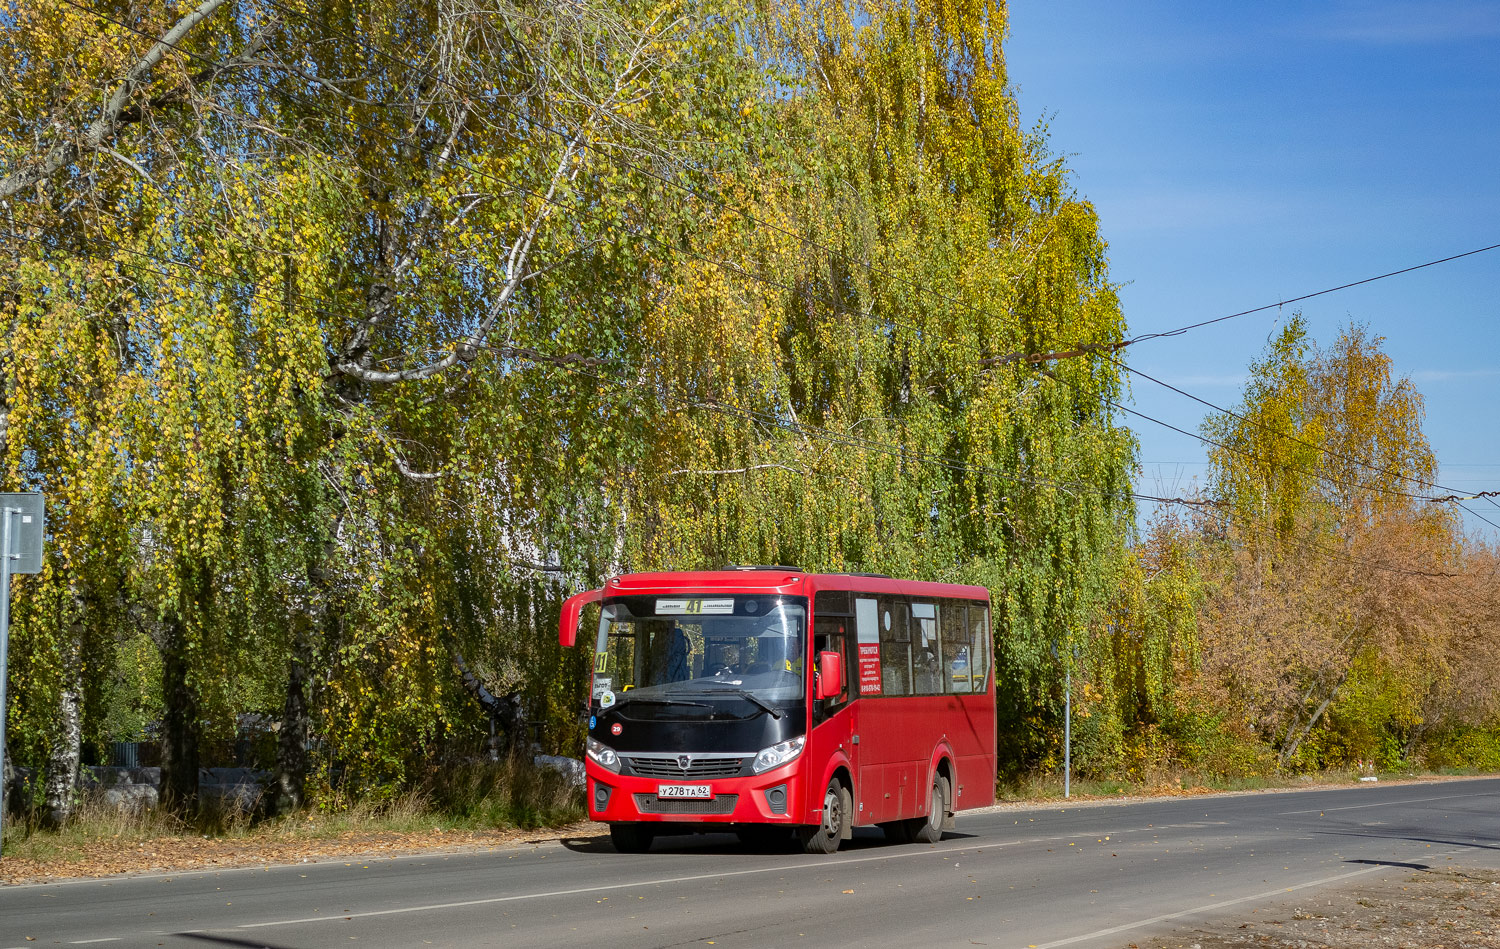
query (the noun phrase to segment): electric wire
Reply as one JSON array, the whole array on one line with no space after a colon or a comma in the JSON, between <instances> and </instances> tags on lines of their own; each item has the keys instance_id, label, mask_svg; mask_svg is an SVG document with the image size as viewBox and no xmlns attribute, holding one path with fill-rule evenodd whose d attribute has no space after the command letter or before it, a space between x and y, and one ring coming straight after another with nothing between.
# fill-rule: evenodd
<instances>
[{"instance_id":1,"label":"electric wire","mask_svg":"<svg viewBox=\"0 0 1500 949\"><path fill-rule=\"evenodd\" d=\"M1084 345L1079 353L1069 353L1060 355L1074 355L1091 352L1111 351L1133 343L1149 339L1180 334L1189 330L1239 316L1261 311L1301 300L1370 282L1399 274L1404 273L1457 259L1500 247L1500 245L1491 245L1493 246L1417 265L1377 276L1309 294L1279 303L1256 308L1205 321L1175 330L1162 333L1149 334L1131 339L1118 344ZM769 280L762 275L756 274L738 267L725 261L718 261L689 251L689 254L704 262L733 269L738 274L765 282L769 285L777 286L784 290L793 290L788 285ZM632 165L626 165L642 171L650 177L662 183L672 187L678 187L702 200L707 200L711 203L715 203L722 207L728 207L727 203L723 202L718 199L705 199L703 195L685 186L680 183ZM120 21L70 0L63 0L67 3L91 14L115 23L144 37L159 42L161 41ZM811 246L815 246L826 251L831 255L850 262L847 257L825 246L788 231L777 226L756 219L752 216L747 215L748 218L775 229L806 242ZM1211 444L1215 443L1169 424L1126 408L1115 403L1110 403L1112 407L1128 413L1137 415L1142 418L1194 437ZM824 304L834 308L836 313L840 310L858 315L863 315L862 311L852 309L844 307L836 301L828 300L819 300ZM164 44L185 55L205 61L213 65L222 65L190 51L182 49L174 44ZM501 181L493 176L472 167L462 162L457 162L473 173L490 178L504 185L515 187L512 183ZM1156 498L1152 496L1138 495L1131 495L1141 500L1154 500L1166 503L1189 503L1184 499L1172 499ZM414 64L374 47L368 47L383 56L405 64L410 67L417 68ZM500 110L516 117L536 124L534 119L501 108ZM298 74L295 70L291 70L284 67L277 67L273 64L263 64ZM1409 498L1417 498L1417 496L1408 494L1404 492L1395 492ZM959 301L955 301L950 298L945 298L951 303L957 303L964 306L970 306ZM1323 474L1323 477L1336 483L1344 483ZM437 77L454 88L459 88L441 77ZM251 81L261 85L266 85L262 81L252 78ZM371 129L366 125L366 129L379 135L379 130ZM571 209L563 205L565 211L571 211L576 214L576 209ZM921 289L929 289L920 284L911 284ZM651 240L650 235L638 234L647 240ZM671 248L678 252L683 251L681 247ZM860 263L866 266L874 266L862 261ZM1028 357L1028 361L1041 361ZM559 132L554 128L549 128L550 131ZM306 17L306 11L299 11ZM886 274L893 277L898 276L893 274ZM528 191L524 187L521 191ZM527 192L534 195L536 192ZM1013 476L1003 475L1009 478ZM172 261L179 264L182 262ZM605 152L607 158L609 153ZM1227 448L1229 446L1218 446ZM286 90L281 90L284 94ZM1311 471L1306 473L1313 474ZM274 3L272 5L280 6Z\"/></svg>"},{"instance_id":2,"label":"electric wire","mask_svg":"<svg viewBox=\"0 0 1500 949\"><path fill-rule=\"evenodd\" d=\"M1165 331L1150 333L1111 343L1080 343L1074 350L1058 353L1009 354L1030 363L1097 353L1113 352L1142 341L1181 335L1191 330L1299 302L1498 249L1497 243L1268 304ZM635 171L726 210L731 210L756 224L773 230L849 264L857 264L872 273L879 273L949 303L983 315L990 315L969 303L862 259L855 260L827 245L755 216L716 197L706 196L679 181L662 176L636 163L618 160L608 150L594 149L619 167ZM507 108L429 70L428 75L466 97L473 97L502 113L550 133L567 139L568 132L512 109ZM418 64L395 55L342 30L330 30L333 34L348 39L360 47L389 61L420 72L422 68ZM306 21L311 19L310 11L294 7L278 0L263 0L269 5L284 12L296 14ZM1009 361L1009 357L990 357L984 363L994 365ZM825 301L836 307L837 301Z\"/></svg>"},{"instance_id":3,"label":"electric wire","mask_svg":"<svg viewBox=\"0 0 1500 949\"><path fill-rule=\"evenodd\" d=\"M992 466L974 465L942 455L913 451L903 446L804 423L787 421L770 413L734 406L717 399L683 399L636 379L592 371L587 360L576 360L522 347L498 347L486 344L478 348L506 357L524 360L540 366L555 368L621 388L647 391L666 408L699 409L718 415L785 431L807 439L886 454L901 460L924 464L959 473L988 474L1010 483L1050 488L1073 494L1072 487L1083 487L1098 492L1098 487L1087 482L1062 483L1005 472ZM1453 576L1409 569L1348 556L1319 545L1308 546L1305 542L1293 540L1293 545L1318 551L1326 558L1383 571L1429 577ZM1198 507L1222 506L1224 502L1207 499L1172 498L1123 491L1120 496L1142 501ZM119 266L139 268L168 277L177 276L141 264L83 252L84 256ZM184 267L207 277L210 273L181 261L152 259ZM32 238L1 234L44 246L45 242ZM152 257L135 251L137 256Z\"/></svg>"},{"instance_id":4,"label":"electric wire","mask_svg":"<svg viewBox=\"0 0 1500 949\"><path fill-rule=\"evenodd\" d=\"M852 447L861 447L893 455L904 460L926 463L957 472L987 473L1014 483L1054 489L1072 493L1074 488L1095 488L1087 482L1060 482L1014 474L990 467L976 467L946 456L914 451L901 446L801 423L788 423L768 413L736 407L717 399L693 400L691 406L783 429L796 434L815 437ZM476 348L514 358L560 366L567 364L598 364L604 361L574 354L557 355L525 347L484 344ZM280 306L289 306L285 297L268 297L247 281L176 259L159 257L119 246L119 249L154 262L180 267L202 276L234 280L247 288L250 295ZM84 251L66 250L98 261L142 270L175 280L178 276L148 265ZM289 294L303 305L291 308L334 317L335 311L307 305L308 297L293 290ZM0 232L0 236L21 240L55 251L64 249L52 247L40 239ZM1154 496L1128 494L1138 500L1167 502L1171 500ZM1184 503L1196 503L1182 498Z\"/></svg>"},{"instance_id":5,"label":"electric wire","mask_svg":"<svg viewBox=\"0 0 1500 949\"><path fill-rule=\"evenodd\" d=\"M1125 346L1148 340L1182 335L1189 331L1240 317L1283 307L1289 304L1299 302L1461 259L1500 249L1500 243L1497 243L1391 271L1280 301L1183 326L1175 329L1136 336L1125 342Z\"/></svg>"},{"instance_id":6,"label":"electric wire","mask_svg":"<svg viewBox=\"0 0 1500 949\"><path fill-rule=\"evenodd\" d=\"M233 275L174 258L165 258L148 254L116 244L100 242L116 251L123 251L132 255L157 263L163 263L183 268L203 276L210 276L239 283L248 287L252 295L279 306L288 305L285 297L269 297L255 288L254 284ZM1239 454L1256 461L1267 463L1268 459L1247 450L1228 445L1181 428L1112 401L1106 401L1110 407L1127 414L1132 415L1195 439L1206 444ZM1168 498L1131 492L1131 497L1137 500L1159 503L1196 504L1211 506L1218 502L1207 500L1190 501L1183 498ZM1364 486L1307 469L1283 465L1282 468L1288 468L1313 477L1317 477L1348 488L1359 488ZM1412 500L1430 500L1426 497L1391 489L1379 489L1383 493L1391 494ZM967 470L963 463L950 458L938 458L943 466L953 470ZM60 248L51 247L43 241L14 234L5 235L55 250ZM124 263L115 258L84 252L86 256L105 262ZM317 313L327 316L334 316L335 312L322 307L305 307L310 312ZM153 273L170 278L174 275L140 264L130 264ZM1069 490L1062 485L1031 480L1027 483ZM1052 373L1047 374L1076 390L1078 389L1073 383ZM829 430L822 430L821 434L830 437L843 437ZM1016 476L991 470L989 473L1008 478L1015 478ZM293 291L294 296L300 301L306 302L306 295ZM755 415L758 420L765 421L765 416ZM927 460L918 455L916 460ZM844 444L855 444L845 440ZM885 450L894 447L886 445ZM1488 523L1482 516L1476 515ZM1214 408L1211 403L1204 403ZM735 410L741 412L746 410Z\"/></svg>"},{"instance_id":7,"label":"electric wire","mask_svg":"<svg viewBox=\"0 0 1500 949\"><path fill-rule=\"evenodd\" d=\"M1280 432L1233 411L1222 407L1152 376L1111 357L1106 356L1115 365L1124 370L1170 390L1216 411L1257 427L1277 437L1285 439L1386 476L1416 484L1429 489L1438 489L1451 492L1447 497L1425 496L1421 498L1431 503L1456 503L1459 507L1490 526L1500 530L1500 525L1479 514L1460 502L1467 500L1500 496L1500 491L1485 491L1459 498L1457 489L1432 481L1424 481L1305 440L1289 433Z\"/></svg>"},{"instance_id":8,"label":"electric wire","mask_svg":"<svg viewBox=\"0 0 1500 949\"><path fill-rule=\"evenodd\" d=\"M1487 246L1354 281L1170 330L1141 335L1117 342L1098 344L1079 344L1074 351L1037 354L1016 353L984 360L986 365L997 365L1007 361L1039 362L1054 358L1113 352L1146 340L1176 336L1201 327L1252 314L1282 307L1286 305L1476 255L1500 248L1500 243ZM613 161L618 166L638 171L654 180L724 209L730 209L759 225L775 230L848 263L857 263L875 273L882 273L953 304L983 314L970 304L888 271L884 271L867 261L854 261L834 249L770 222L761 220L742 208L735 208L719 198L707 196L681 183L629 162ZM569 137L566 131L516 111L507 109L480 95L478 101L551 134ZM343 31L331 31L351 40L368 51L417 71L423 71L419 65L360 40ZM690 255L706 263L731 269L738 274L787 289L787 285L777 283L726 261L717 260L689 251ZM73 0L62 1L156 42L162 41L136 28ZM835 300L819 299L822 303L847 314L866 315L865 311L845 307ZM224 65L171 43L164 44L184 55L215 65ZM502 181L463 162L455 162L473 173L512 187L518 186ZM309 11L287 7L276 0L266 0L270 5L308 18ZM434 79L465 95L471 92L444 77L433 75ZM585 143L582 147L598 152L607 160L613 160L612 153ZM390 136L356 121L361 128L395 142ZM881 316L889 322L923 332L920 328ZM287 67L266 63L266 67L299 74ZM252 78L251 81L270 89L263 81ZM542 197L521 186L522 191L537 197ZM658 243L662 242L645 235L638 235ZM291 97L296 93L278 90ZM420 147L429 152L430 146Z\"/></svg>"},{"instance_id":9,"label":"electric wire","mask_svg":"<svg viewBox=\"0 0 1500 949\"><path fill-rule=\"evenodd\" d=\"M1424 571L1390 565L1341 553L1319 544L1287 537L1271 529L1256 527L1252 532L1287 540L1300 549L1315 551L1323 555L1323 559L1362 566L1381 571L1427 578L1450 579L1461 575L1456 573ZM640 387L644 384L631 379L603 375L570 365L559 364L555 367L603 382L626 387ZM816 438L828 432L815 426L792 425L776 419L765 419L766 423L804 436L811 432ZM1135 499L1159 501L1166 503L1179 502L1195 506L1203 505L1204 502L1185 499L1171 499L1131 494ZM961 463L953 466L959 470L995 473L994 469L986 466L969 466ZM1228 517L1214 520L1227 528L1230 524ZM713 405L697 405L712 411L718 410ZM1221 506L1223 502L1212 502L1212 506ZM887 450L895 446L879 445Z\"/></svg>"}]
</instances>

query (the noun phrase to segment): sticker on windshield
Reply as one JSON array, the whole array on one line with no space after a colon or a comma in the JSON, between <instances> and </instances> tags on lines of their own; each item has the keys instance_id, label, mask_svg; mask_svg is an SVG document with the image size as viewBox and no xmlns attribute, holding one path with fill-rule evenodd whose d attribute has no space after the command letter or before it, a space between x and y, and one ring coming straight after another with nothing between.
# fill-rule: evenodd
<instances>
[{"instance_id":1,"label":"sticker on windshield","mask_svg":"<svg viewBox=\"0 0 1500 949\"><path fill-rule=\"evenodd\" d=\"M615 704L616 698L613 691L606 690L601 693L598 698L601 709L606 709L611 707Z\"/></svg>"},{"instance_id":2,"label":"sticker on windshield","mask_svg":"<svg viewBox=\"0 0 1500 949\"><path fill-rule=\"evenodd\" d=\"M611 734L615 736L619 736L623 730L622 724L618 722L611 724Z\"/></svg>"},{"instance_id":3,"label":"sticker on windshield","mask_svg":"<svg viewBox=\"0 0 1500 949\"><path fill-rule=\"evenodd\" d=\"M597 725L597 718L594 716L590 716L588 726L591 731L595 729Z\"/></svg>"},{"instance_id":4,"label":"sticker on windshield","mask_svg":"<svg viewBox=\"0 0 1500 949\"><path fill-rule=\"evenodd\" d=\"M597 698L612 689L612 678L608 676L595 676L593 683L593 695Z\"/></svg>"},{"instance_id":5,"label":"sticker on windshield","mask_svg":"<svg viewBox=\"0 0 1500 949\"><path fill-rule=\"evenodd\" d=\"M709 599L657 599L656 604L656 615L731 615L734 611L734 601L732 597Z\"/></svg>"}]
</instances>

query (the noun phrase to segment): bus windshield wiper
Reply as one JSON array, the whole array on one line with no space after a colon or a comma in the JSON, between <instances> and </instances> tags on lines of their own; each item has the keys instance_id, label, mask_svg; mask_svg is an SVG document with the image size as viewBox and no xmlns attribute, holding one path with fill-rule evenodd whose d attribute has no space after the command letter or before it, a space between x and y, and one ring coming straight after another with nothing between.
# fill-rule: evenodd
<instances>
[{"instance_id":1,"label":"bus windshield wiper","mask_svg":"<svg viewBox=\"0 0 1500 949\"><path fill-rule=\"evenodd\" d=\"M785 715L784 711L770 704L749 690L737 688L713 688L703 690L714 694L727 693L743 697L767 712L777 719L781 719Z\"/></svg>"},{"instance_id":2,"label":"bus windshield wiper","mask_svg":"<svg viewBox=\"0 0 1500 949\"><path fill-rule=\"evenodd\" d=\"M712 710L713 706L706 703L663 698L624 698L615 704L619 705L630 704L706 708Z\"/></svg>"}]
</instances>

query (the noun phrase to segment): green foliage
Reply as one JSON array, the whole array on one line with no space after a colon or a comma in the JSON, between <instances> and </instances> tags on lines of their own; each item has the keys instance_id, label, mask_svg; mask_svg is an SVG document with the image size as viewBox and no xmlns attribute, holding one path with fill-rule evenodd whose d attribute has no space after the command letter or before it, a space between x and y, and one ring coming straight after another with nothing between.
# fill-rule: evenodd
<instances>
[{"instance_id":1,"label":"green foliage","mask_svg":"<svg viewBox=\"0 0 1500 949\"><path fill-rule=\"evenodd\" d=\"M1118 365L1097 355L1032 364L1015 356L1120 341L1126 333L1094 207L1080 197L1044 126L1023 129L1003 58L1004 7L991 2L604 4L313 4L305 16L227 0L152 63L141 57L188 9L141 12L110 0L97 7L129 28L55 4L17 6L0 38L0 69L16 94L0 119L0 196L5 197L0 373L5 488L46 491L53 537L45 572L16 584L10 745L18 760L38 765L78 742L55 724L69 683L81 683L86 742L137 738L159 719L187 746L231 747L243 714L290 722L307 705L314 788L325 805L397 801L488 731L454 667L457 656L497 694L520 693L546 749L576 752L587 655L556 645L559 601L619 571L765 561L982 584L993 590L1004 768L1014 773L1059 762L1064 678L1073 675L1079 765L1096 774L1190 766L1241 775L1303 723L1272 687L1324 675L1323 656L1246 689L1252 709L1224 704L1223 593L1248 576L1225 552L1239 546L1264 578L1306 538L1328 540L1342 515L1388 526L1400 518L1380 491L1434 469L1420 433L1421 401L1362 329L1319 351L1294 320L1256 365L1241 419L1215 417L1212 489L1227 499L1232 532L1164 518L1131 546L1133 438L1113 413L1123 390ZM1306 755L1331 760L1376 740L1353 723L1381 714L1380 739L1409 749L1464 689L1420 624L1404 622L1394 644L1374 632L1393 609L1371 600L1358 627L1374 664L1351 677ZM1414 518L1404 551L1444 544L1442 518ZM1399 473L1364 481L1302 440Z\"/></svg>"},{"instance_id":2,"label":"green foliage","mask_svg":"<svg viewBox=\"0 0 1500 949\"><path fill-rule=\"evenodd\" d=\"M560 597L619 569L763 560L986 583L998 591L1006 680L1050 715L1058 697L1048 644L1086 630L1108 590L1092 563L1109 557L1125 522L1129 439L1102 403L1120 389L1113 366L1080 360L1045 374L988 358L1123 334L1092 209L1074 196L1042 130L1021 131L999 52L1000 7L658 7L625 0L581 11L519 3L470 17L439 6L314 7L308 17L272 17L252 0L228 0L113 99L95 94L141 62L137 33L164 35L182 11L101 23L65 10L24 8L0 47L0 61L23 98L0 130L7 172L32 168L36 141L61 161L14 204L4 249L15 262L5 293L6 483L48 492L56 538L47 572L19 597L13 676L19 756L37 762L69 739L47 732L68 667L98 671L84 730L97 741L138 735L151 715L184 713L184 741L227 741L244 711L272 715L298 675L308 682L325 794L389 796L418 778L422 762L482 727L452 668L459 654L498 692L522 691L549 747L572 748L583 658L560 653L551 630ZM273 64L261 70L193 71L244 54ZM56 139L61 126L103 131Z\"/></svg>"}]
</instances>

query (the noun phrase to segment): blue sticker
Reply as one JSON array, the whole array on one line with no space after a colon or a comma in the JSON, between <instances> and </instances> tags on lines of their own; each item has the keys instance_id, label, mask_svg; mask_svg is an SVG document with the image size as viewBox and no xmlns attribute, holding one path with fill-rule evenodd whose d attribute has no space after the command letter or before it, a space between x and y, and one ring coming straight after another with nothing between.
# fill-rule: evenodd
<instances>
[{"instance_id":1,"label":"blue sticker","mask_svg":"<svg viewBox=\"0 0 1500 949\"><path fill-rule=\"evenodd\" d=\"M594 730L597 724L597 720L595 716L590 716L589 723L589 729Z\"/></svg>"}]
</instances>

